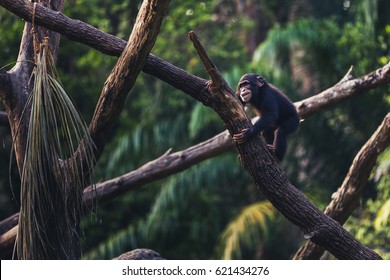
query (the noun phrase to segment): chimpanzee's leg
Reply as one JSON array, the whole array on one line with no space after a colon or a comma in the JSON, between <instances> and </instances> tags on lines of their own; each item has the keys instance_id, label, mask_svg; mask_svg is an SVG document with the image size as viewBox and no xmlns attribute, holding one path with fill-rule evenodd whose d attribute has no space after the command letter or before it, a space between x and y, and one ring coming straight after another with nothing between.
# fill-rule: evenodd
<instances>
[{"instance_id":1,"label":"chimpanzee's leg","mask_svg":"<svg viewBox=\"0 0 390 280\"><path fill-rule=\"evenodd\" d=\"M287 149L287 147L286 134L282 128L280 128L276 131L275 144L275 154L278 160L281 161L283 158Z\"/></svg>"},{"instance_id":2,"label":"chimpanzee's leg","mask_svg":"<svg viewBox=\"0 0 390 280\"><path fill-rule=\"evenodd\" d=\"M273 145L274 143L275 130L274 128L270 128L266 130L262 132L262 134L265 141L267 145Z\"/></svg>"},{"instance_id":3,"label":"chimpanzee's leg","mask_svg":"<svg viewBox=\"0 0 390 280\"><path fill-rule=\"evenodd\" d=\"M288 135L294 133L298 128L299 124L299 120L295 117L293 118L289 118L284 121L276 132L275 141L275 152L276 156L280 161L283 158L286 152L287 148L287 143L286 139Z\"/></svg>"}]
</instances>

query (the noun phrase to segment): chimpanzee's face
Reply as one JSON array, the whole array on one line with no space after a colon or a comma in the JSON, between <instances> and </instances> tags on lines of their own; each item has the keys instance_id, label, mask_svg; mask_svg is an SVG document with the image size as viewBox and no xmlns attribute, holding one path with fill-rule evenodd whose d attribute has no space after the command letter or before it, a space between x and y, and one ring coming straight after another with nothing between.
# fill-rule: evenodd
<instances>
[{"instance_id":1,"label":"chimpanzee's face","mask_svg":"<svg viewBox=\"0 0 390 280\"><path fill-rule=\"evenodd\" d=\"M241 82L239 86L240 96L241 100L244 102L249 102L251 98L253 93L252 90L252 86L250 82L245 80Z\"/></svg>"}]
</instances>

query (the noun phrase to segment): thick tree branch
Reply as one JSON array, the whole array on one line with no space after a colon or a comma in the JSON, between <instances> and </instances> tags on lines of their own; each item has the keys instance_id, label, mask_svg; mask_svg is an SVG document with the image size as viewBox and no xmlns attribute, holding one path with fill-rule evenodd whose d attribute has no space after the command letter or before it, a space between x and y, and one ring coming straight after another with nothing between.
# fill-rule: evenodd
<instances>
[{"instance_id":1,"label":"thick tree branch","mask_svg":"<svg viewBox=\"0 0 390 280\"><path fill-rule=\"evenodd\" d=\"M133 85L147 58L156 40L163 17L166 13L169 5L169 0L162 1L154 0L149 1L145 0L142 5L128 43L106 83L96 109L90 128L92 138L95 142L97 149L97 157L102 152L108 132L112 127L117 119L123 107L125 98ZM18 59L22 61L13 70L14 73L18 73L26 75L32 71L19 66L30 65L25 61L32 60L31 49L31 37L28 32L30 28L26 25L25 31L22 41L20 54L24 57ZM34 4L33 9L33 19L35 22L37 15L36 11L40 9L39 5ZM10 104L16 96L5 102L8 111L12 111ZM21 80L17 85L27 87L28 82ZM16 136L23 142L24 133ZM55 44L54 49L59 43L55 39ZM39 36L42 33L37 30L36 32ZM21 159L23 153L18 153ZM17 106L17 108L24 108L24 106ZM16 134L14 128L13 130L14 137ZM14 124L13 128L19 126ZM24 103L19 101L19 105ZM17 124L22 123L18 120ZM30 59L26 58L30 55ZM19 166L21 162L19 159Z\"/></svg>"},{"instance_id":2,"label":"thick tree branch","mask_svg":"<svg viewBox=\"0 0 390 280\"><path fill-rule=\"evenodd\" d=\"M213 156L221 154L233 148L233 144L230 136L227 130L197 145L182 151L171 154L166 154L154 160L135 170L123 175L105 182L97 184L94 191L92 187L88 187L84 192L84 201L89 207L97 199L101 202L115 198L129 191L134 190L156 180L172 175ZM305 117L309 117L314 114L325 108L329 108L327 102L334 105L339 104L332 100L337 98L339 103L344 100L337 97L337 93L324 99L324 93L332 91L336 85L317 95L294 104L306 103L305 108L310 108L310 112ZM17 220L2 220L0 224L11 228L17 224ZM357 87L352 89L344 89L349 93L344 95L344 98L349 98L354 96L356 92L360 92ZM354 80L358 82L365 79L367 75ZM305 110L297 108L302 116L301 110ZM169 71L175 72L174 68ZM0 242L0 249L3 246ZM13 236L7 235L11 238Z\"/></svg>"},{"instance_id":3,"label":"thick tree branch","mask_svg":"<svg viewBox=\"0 0 390 280\"><path fill-rule=\"evenodd\" d=\"M144 69L145 72L152 74L169 83L177 87L206 104L211 104L209 99L206 82L191 75L184 71L180 72L181 75L177 75L175 70L171 70L172 73L168 75L154 66L161 65L170 70L173 66L154 56L150 55ZM263 146L258 146L261 141L251 141L251 142L236 148L239 150L242 162L245 167L249 166L252 163L248 162L249 155L246 153L255 151L254 158L260 161L256 164L261 168L255 172L255 171L249 168L249 171L255 182L261 182L263 179L265 184L272 182L270 179L277 175L282 174L281 178L275 179L274 182L276 186L280 186L283 191L286 184L288 190L293 192L291 197L299 197L299 193L297 194L294 193L294 188L289 186L287 179L281 170L278 170L276 164L269 161L270 157L269 156L262 157L257 153L266 151ZM214 106L213 108L218 112L225 122L227 126L232 133L242 128L251 125L247 119L240 119L241 115L241 109L237 108L235 114L236 114L231 122L229 120L229 114L225 113L228 111L223 112L218 108ZM312 228L306 228L305 232L310 233L309 236L315 239L322 237L325 237L322 241L326 241L326 238L331 236L326 236L327 232L322 233L320 229L324 229L323 224L313 224L314 232ZM373 82L366 82L366 89L375 87L381 85L374 76ZM283 199L283 192L279 195L278 199L272 199L272 195L276 193L271 192L269 195L269 199L277 203L278 200ZM198 82L193 84L194 85L189 91L186 87L186 82L192 80ZM265 173L263 167L268 165L266 164L270 164L271 175ZM0 0L0 4L2 5L7 2L22 2L20 1L12 1ZM301 221L292 215L291 220L297 223ZM229 100L229 105L234 105L234 99ZM302 210L300 209L293 209L290 214ZM266 195L267 193L267 188L262 189L260 184L259 188L261 188ZM384 78L388 83L389 78L387 73ZM216 104L220 104L220 102L213 100L214 105ZM308 108L306 103L301 109ZM213 99L220 97L215 97L216 93L212 95ZM351 242L352 245L357 246L358 244ZM356 257L362 256L357 252ZM47 18L42 18L43 23ZM316 215L319 214L315 212L312 214ZM375 76L379 76L379 82L381 74ZM227 96L231 95L231 92L226 95ZM255 177L260 175L264 177ZM388 73L388 69L384 72ZM249 151L245 149L250 148ZM331 224L333 222L327 221ZM178 77L180 79L174 79ZM293 203L291 207L294 207Z\"/></svg>"},{"instance_id":4,"label":"thick tree branch","mask_svg":"<svg viewBox=\"0 0 390 280\"><path fill-rule=\"evenodd\" d=\"M18 221L19 213L16 213L11 216L0 222L0 236L11 229L12 228L16 225L17 225ZM2 248L1 245L0 248Z\"/></svg>"},{"instance_id":5,"label":"thick tree branch","mask_svg":"<svg viewBox=\"0 0 390 280\"><path fill-rule=\"evenodd\" d=\"M70 39L84 44L96 49L103 53L115 56L119 56L122 52L126 45L126 41L101 31L94 27L81 21L68 18L60 12L56 12L44 7L37 6L35 13L35 24L39 25L57 32ZM205 87L206 81L194 76L183 70L174 66L151 54L150 53L143 70L145 72L151 74L184 91L192 96L199 95L199 91ZM33 9L33 5L30 1L16 0L0 0L0 5L27 21L31 21Z\"/></svg>"},{"instance_id":6,"label":"thick tree branch","mask_svg":"<svg viewBox=\"0 0 390 280\"><path fill-rule=\"evenodd\" d=\"M30 83L31 74L34 67L34 53L32 35L31 31L32 27L31 23L26 22L21 41L19 53L16 64L11 71L8 71L10 85L7 91L2 92L3 102L5 105L9 119L13 140L15 153L19 171L23 170L22 169L25 152L25 141L27 138L29 108L25 109L26 100L32 89L32 83ZM49 38L49 45L54 57L56 57L60 38L59 34L36 25L34 29L38 40L42 40L45 36ZM62 10L63 6L64 0L39 0L34 4L30 2L31 10L29 22L33 14L34 6L41 7L44 5L51 8L43 8L49 10Z\"/></svg>"},{"instance_id":7,"label":"thick tree branch","mask_svg":"<svg viewBox=\"0 0 390 280\"><path fill-rule=\"evenodd\" d=\"M15 245L16 236L18 231L18 226L15 226L0 236L0 247L3 249L0 251L0 255L1 259L7 258L11 258L9 257L12 256L13 249Z\"/></svg>"},{"instance_id":8,"label":"thick tree branch","mask_svg":"<svg viewBox=\"0 0 390 280\"><path fill-rule=\"evenodd\" d=\"M19 213L17 213L9 217L0 223L0 259L10 258L12 256L12 252L14 248L17 233L18 229L18 225Z\"/></svg>"},{"instance_id":9,"label":"thick tree branch","mask_svg":"<svg viewBox=\"0 0 390 280\"><path fill-rule=\"evenodd\" d=\"M107 34L90 25L84 23L78 20L71 19L65 16L60 12L38 5L35 11L35 24L57 32L74 41L82 42L87 45L100 51L103 53L115 56L119 56L125 47L126 45L126 41ZM30 1L18 0L0 0L0 5L11 12L28 22L31 22L34 8L34 4Z\"/></svg>"},{"instance_id":10,"label":"thick tree branch","mask_svg":"<svg viewBox=\"0 0 390 280\"><path fill-rule=\"evenodd\" d=\"M183 151L161 157L148 163L142 167L129 173L97 185L96 193L99 200L104 201L118 196L130 190L134 190L134 185L139 185L139 174L145 173L143 171L148 165L148 171L151 166L160 166L159 170L145 172L150 178L143 176L145 184L173 174L168 170L177 170L176 173L195 164L203 160L223 153L233 147L233 144L230 137L228 137L228 131L225 131L195 146L189 148ZM307 118L323 109L339 103L344 100L339 97L335 89L336 87L340 87L340 83L314 96L295 103L301 116L305 114ZM344 88L343 98L350 98L361 90L357 87L352 88ZM91 188L87 188L84 197L90 199L93 194ZM367 79L368 75L355 79L355 83L358 84ZM387 75L388 68L384 68L382 72ZM327 97L327 92L333 92L335 93ZM84 201L88 204L91 202L88 199ZM182 160L171 160L175 158L179 158ZM299 104L306 104L303 108ZM374 72L380 72L380 68ZM170 69L174 73L175 69ZM191 82L189 85L193 85ZM337 102L334 101L336 98Z\"/></svg>"},{"instance_id":11,"label":"thick tree branch","mask_svg":"<svg viewBox=\"0 0 390 280\"><path fill-rule=\"evenodd\" d=\"M110 75L106 81L89 127L91 136L94 141L97 148L97 157L101 154L110 130L111 130L122 111L127 96L135 81L144 65L157 37L163 19L168 9L170 0L159 1L153 0L151 1L144 1L140 9L135 25L131 34L127 45Z\"/></svg>"},{"instance_id":12,"label":"thick tree branch","mask_svg":"<svg viewBox=\"0 0 390 280\"><path fill-rule=\"evenodd\" d=\"M36 10L35 15L35 23L42 26L59 33L72 40L82 43L98 50L103 53L119 57L126 45L126 41L101 31L94 27L81 21L68 18L60 12L56 12L44 7L39 6ZM369 74L357 79L351 79L350 73L352 69L351 68L347 74L339 83L325 91L315 97L296 103L302 118L306 118L320 109L324 109L344 99L377 87L386 84L390 83L390 63ZM150 54L144 66L143 71L156 77L166 82L192 96L196 96L199 100L207 105L207 97L205 93L206 81L194 76L183 70L174 66L154 55ZM0 5L27 21L31 21L31 18L33 6L31 2L20 0L0 0ZM331 102L325 101L330 98Z\"/></svg>"},{"instance_id":13,"label":"thick tree branch","mask_svg":"<svg viewBox=\"0 0 390 280\"><path fill-rule=\"evenodd\" d=\"M84 202L87 207L93 207L93 204L97 202L100 203L117 197L126 192L136 190L149 183L182 171L204 160L223 153L232 148L231 142L231 138L226 130L214 137L185 150L173 153L169 151L160 157L148 163L133 171L105 182L96 184L85 189L83 196ZM7 258L12 251L13 241L15 241L15 236L9 233L5 234L10 229L17 225L18 221L18 212L12 216L0 222L0 258ZM11 248L7 247L11 244Z\"/></svg>"},{"instance_id":14,"label":"thick tree branch","mask_svg":"<svg viewBox=\"0 0 390 280\"><path fill-rule=\"evenodd\" d=\"M241 163L250 175L258 188L273 205L290 221L301 228L307 238L313 242L325 248L335 256L340 259L381 259L381 257L373 251L361 244L341 226L335 221L327 216L316 207L299 191L290 183L286 174L279 166L272 155L268 151L264 144L260 139L261 135L257 135L246 142L242 144L236 144ZM213 82L218 79L219 87L210 87L210 97L212 100L209 105L220 115L231 135L235 134L242 129L249 127L250 121L246 115L241 104L235 95L233 90L227 87L222 76L221 77L216 70L212 74L220 77L213 77ZM195 37L191 36L203 62L207 71L212 63Z\"/></svg>"},{"instance_id":15,"label":"thick tree branch","mask_svg":"<svg viewBox=\"0 0 390 280\"><path fill-rule=\"evenodd\" d=\"M342 224L344 224L348 218L357 207L363 190L366 185L372 170L380 153L389 146L390 142L390 113L389 113L375 132L361 149L354 159L348 173L339 189L332 196L332 200L325 210L325 214ZM297 252L294 259L319 259L324 252L324 248L320 247L309 241L307 241Z\"/></svg>"},{"instance_id":16,"label":"thick tree branch","mask_svg":"<svg viewBox=\"0 0 390 280\"><path fill-rule=\"evenodd\" d=\"M348 72L346 76L337 84L319 94L296 103L296 105L302 118L305 118L320 110L323 110L338 103L343 100L383 85L390 83L390 62L388 64L366 75L359 78L353 79L351 75L352 67Z\"/></svg>"},{"instance_id":17,"label":"thick tree branch","mask_svg":"<svg viewBox=\"0 0 390 280\"><path fill-rule=\"evenodd\" d=\"M176 152L171 154L169 151L160 157L147 163L141 167L133 171L121 176L85 189L84 194L84 201L87 206L92 206L92 204L97 198L99 202L101 202L117 197L126 192L140 188L149 183L169 176L182 171L204 160L225 152L231 148L231 139L229 134L225 131L208 140L182 151Z\"/></svg>"}]
</instances>

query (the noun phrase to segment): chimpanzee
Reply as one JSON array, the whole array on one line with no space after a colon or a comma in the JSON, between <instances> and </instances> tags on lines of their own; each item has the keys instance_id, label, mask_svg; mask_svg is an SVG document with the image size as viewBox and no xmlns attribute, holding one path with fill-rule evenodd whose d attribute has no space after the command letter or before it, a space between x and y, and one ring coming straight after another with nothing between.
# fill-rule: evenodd
<instances>
[{"instance_id":1,"label":"chimpanzee","mask_svg":"<svg viewBox=\"0 0 390 280\"><path fill-rule=\"evenodd\" d=\"M298 128L300 122L300 118L295 106L285 94L269 83L267 83L263 77L256 74L250 73L242 76L238 84L236 94L243 104L249 103L257 109L262 117L250 128L244 129L239 133L233 135L233 141L237 143L243 143L259 132L261 132L269 149L275 152L276 157L280 162L285 154L287 148L286 137L290 134L294 133Z\"/></svg>"}]
</instances>

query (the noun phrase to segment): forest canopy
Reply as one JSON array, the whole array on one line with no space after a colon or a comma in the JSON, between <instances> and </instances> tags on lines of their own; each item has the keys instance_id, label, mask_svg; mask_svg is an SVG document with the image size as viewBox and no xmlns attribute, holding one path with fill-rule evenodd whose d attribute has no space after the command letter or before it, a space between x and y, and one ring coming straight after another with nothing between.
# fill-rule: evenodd
<instances>
[{"instance_id":1,"label":"forest canopy","mask_svg":"<svg viewBox=\"0 0 390 280\"><path fill-rule=\"evenodd\" d=\"M390 259L390 178L389 121L386 116L390 110L390 15L390 2L383 0L335 1L280 0L268 1L247 1L214 0L210 1L171 1L162 22L150 55L127 97L110 130L100 132L104 140L89 187L84 190L84 201L88 201L81 218L80 229L81 259L111 259L136 248L151 248L167 259L292 259L310 236L303 232L273 206L264 193L258 191L254 182L242 166L242 154L237 152L220 116L208 106L206 99L201 102L153 74L160 69L148 69L163 60L193 75L196 82L210 79L187 33L194 31L211 59L231 88L235 89L243 73L259 73L289 96L303 118L298 131L288 139L288 151L280 165L292 186L300 191L316 206L330 216L331 201L338 197L337 190L346 184L354 163L364 159L365 154L359 154L383 124L384 145L365 167L372 166L354 185L358 190L340 222L353 237L385 259ZM94 120L96 104L117 64L119 54L106 54L67 36L61 36L56 61L56 70L63 86L87 124ZM70 19L79 20L115 37L124 49L135 28L142 1L64 0L63 14ZM13 224L7 219L20 210L20 168L11 147L15 145L9 121L11 110L6 95L2 93L0 107L0 215L2 236L11 230L2 225ZM25 22L6 7L6 1L0 0L0 92L6 92L5 77L22 61L18 61ZM98 201L90 198L104 189L128 184L126 189L111 193ZM320 97L330 104L308 113L305 106ZM333 103L329 101L348 87L357 93ZM163 165L163 161L178 165L171 169ZM322 258L333 258L330 253L321 254ZM248 109L247 114L253 118L256 114ZM8 250L1 258L11 258ZM151 170L166 168L160 174Z\"/></svg>"}]
</instances>

